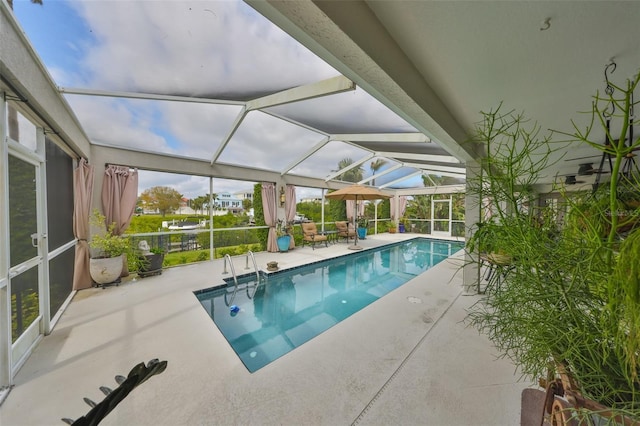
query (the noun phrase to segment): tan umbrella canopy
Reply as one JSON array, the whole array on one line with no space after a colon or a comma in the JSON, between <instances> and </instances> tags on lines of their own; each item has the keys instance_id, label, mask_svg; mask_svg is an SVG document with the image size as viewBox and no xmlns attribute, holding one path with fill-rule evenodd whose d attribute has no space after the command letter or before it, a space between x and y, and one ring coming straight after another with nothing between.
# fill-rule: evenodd
<instances>
[{"instance_id":1,"label":"tan umbrella canopy","mask_svg":"<svg viewBox=\"0 0 640 426\"><path fill-rule=\"evenodd\" d=\"M358 211L357 206L358 201L384 199L392 198L388 195L373 187L364 186L359 184L355 184L330 193L325 196L325 198L337 200L354 200L356 204L356 211ZM356 232L354 240L354 245L349 247L356 250L363 248L357 245L358 236ZM355 222L354 224L354 230L355 228Z\"/></svg>"}]
</instances>

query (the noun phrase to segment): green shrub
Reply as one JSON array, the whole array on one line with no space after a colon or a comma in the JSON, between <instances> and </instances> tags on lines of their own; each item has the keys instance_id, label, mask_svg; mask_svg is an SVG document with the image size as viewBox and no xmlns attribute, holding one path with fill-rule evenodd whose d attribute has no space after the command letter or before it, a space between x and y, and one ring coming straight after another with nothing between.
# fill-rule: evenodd
<instances>
[{"instance_id":1,"label":"green shrub","mask_svg":"<svg viewBox=\"0 0 640 426\"><path fill-rule=\"evenodd\" d=\"M116 223L112 223L106 226L106 231L101 233L93 234L89 243L90 247L98 251L100 256L103 256L108 258L115 257L125 254L131 254L131 250L129 238L114 234ZM93 227L104 229L105 225L105 216L101 214L99 210L95 209L91 215L90 222Z\"/></svg>"},{"instance_id":2,"label":"green shrub","mask_svg":"<svg viewBox=\"0 0 640 426\"><path fill-rule=\"evenodd\" d=\"M262 185L259 183L254 185L254 195L253 199L254 215L255 221L257 226L262 226L266 225L264 218L264 213L262 201ZM258 240L261 246L261 251L265 251L267 247L268 229L259 229L257 232Z\"/></svg>"}]
</instances>

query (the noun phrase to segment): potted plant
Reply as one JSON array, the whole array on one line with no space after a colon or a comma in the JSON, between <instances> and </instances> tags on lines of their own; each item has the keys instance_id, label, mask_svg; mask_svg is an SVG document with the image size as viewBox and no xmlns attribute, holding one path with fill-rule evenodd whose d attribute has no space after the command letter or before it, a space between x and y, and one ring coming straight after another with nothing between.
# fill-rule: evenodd
<instances>
[{"instance_id":1,"label":"potted plant","mask_svg":"<svg viewBox=\"0 0 640 426\"><path fill-rule=\"evenodd\" d=\"M290 245L291 239L290 230L290 226L286 221L282 220L278 220L276 228L277 238L277 242L278 248L280 252L288 252Z\"/></svg>"},{"instance_id":2,"label":"potted plant","mask_svg":"<svg viewBox=\"0 0 640 426\"><path fill-rule=\"evenodd\" d=\"M90 274L93 280L99 285L103 285L119 281L121 275L123 270L124 260L123 256L130 251L130 245L129 238L114 234L115 223L110 224L105 228L105 216L95 209L90 219L91 226L97 229L103 229L105 231L93 234L89 243L93 254L90 260Z\"/></svg>"},{"instance_id":3,"label":"potted plant","mask_svg":"<svg viewBox=\"0 0 640 426\"><path fill-rule=\"evenodd\" d=\"M406 225L408 222L408 221L404 216L399 222L398 227L399 229L397 230L401 233L404 233L406 230Z\"/></svg>"},{"instance_id":4,"label":"potted plant","mask_svg":"<svg viewBox=\"0 0 640 426\"><path fill-rule=\"evenodd\" d=\"M616 118L625 123L633 123L633 92L640 80L640 75L623 87L615 87L605 98L595 97L592 123L585 131L575 125L571 138L598 148L612 160L610 180L588 191L573 193L562 187L553 187L547 195L535 182L552 164L553 144L538 135L539 126L530 124L521 114L501 113L500 108L483 114L483 120L476 129L475 139L484 143L486 153L481 163L481 172L474 178L469 178L467 195L483 201L481 217L490 218L481 222L467 246L471 261L488 266L478 251L501 252L509 257L509 267L499 267L500 273L490 275L486 283L483 299L471 308L467 321L486 333L503 355L512 360L523 374L533 380L546 377L545 383L568 399L572 415L591 425L595 414L627 424L640 421L640 302L638 257L640 253L640 227L630 219L640 216L640 211L627 201L640 193L637 177L634 173L623 175L621 166L640 145L640 140L630 140L628 125L619 126L620 133L611 135L606 106L615 103ZM592 131L598 122L608 142L593 140ZM558 206L537 202L542 195L559 200Z\"/></svg>"},{"instance_id":5,"label":"potted plant","mask_svg":"<svg viewBox=\"0 0 640 426\"><path fill-rule=\"evenodd\" d=\"M368 223L368 219L364 216L359 216L357 219L356 224L357 222L357 228L356 232L358 233L358 238L361 240L367 239L366 238Z\"/></svg>"},{"instance_id":6,"label":"potted plant","mask_svg":"<svg viewBox=\"0 0 640 426\"><path fill-rule=\"evenodd\" d=\"M142 278L152 275L162 274L162 268L164 259L165 251L158 247L149 248L148 244L145 240L141 240L138 247L140 252L138 255L138 275Z\"/></svg>"},{"instance_id":7,"label":"potted plant","mask_svg":"<svg viewBox=\"0 0 640 426\"><path fill-rule=\"evenodd\" d=\"M397 229L397 225L395 221L391 220L389 223L389 230L388 228L389 233L396 233Z\"/></svg>"}]
</instances>

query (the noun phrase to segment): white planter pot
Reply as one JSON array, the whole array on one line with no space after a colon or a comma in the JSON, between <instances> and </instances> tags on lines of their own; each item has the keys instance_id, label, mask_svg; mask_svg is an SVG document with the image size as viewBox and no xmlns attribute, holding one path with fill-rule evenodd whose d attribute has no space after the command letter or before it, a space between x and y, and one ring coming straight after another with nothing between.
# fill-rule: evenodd
<instances>
[{"instance_id":1,"label":"white planter pot","mask_svg":"<svg viewBox=\"0 0 640 426\"><path fill-rule=\"evenodd\" d=\"M117 257L107 258L100 258L90 259L90 275L95 282L99 284L107 284L116 281L121 275L123 268L123 259L122 255Z\"/></svg>"}]
</instances>

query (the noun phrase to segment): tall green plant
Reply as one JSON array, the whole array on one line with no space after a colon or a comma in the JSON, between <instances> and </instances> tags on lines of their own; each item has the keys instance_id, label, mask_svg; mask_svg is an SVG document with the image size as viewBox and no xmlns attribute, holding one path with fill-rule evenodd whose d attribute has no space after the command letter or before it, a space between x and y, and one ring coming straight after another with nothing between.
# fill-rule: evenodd
<instances>
[{"instance_id":1,"label":"tall green plant","mask_svg":"<svg viewBox=\"0 0 640 426\"><path fill-rule=\"evenodd\" d=\"M579 391L586 397L640 420L640 383L638 379L640 344L640 230L634 229L632 219L620 218L622 193L640 194L640 189L632 176L620 179L621 163L639 145L638 140L628 142L628 125L632 108L632 94L638 82L638 76L623 88L615 86L617 97L595 95L592 124L583 132L575 124L571 138L591 145L611 156L613 167L610 181L593 192L572 194L560 190L563 201L558 208L569 212L559 227L556 208L540 203L535 184L550 164L553 151L547 137L540 138L537 125L528 125L523 115L501 114L499 108L483 115L484 119L476 130L477 139L488 148L479 176L470 180L468 192L484 202L484 219L466 247L470 251L502 249L510 257L507 264L493 265L497 272L486 285L484 299L471 308L468 320L488 335L503 355L509 358L531 379L546 376L550 363L565 366L580 386ZM624 122L620 135L610 135L603 111L610 104L616 104L617 117ZM591 138L599 124L613 143L608 147ZM632 210L626 201L623 210L627 217L637 217L640 210Z\"/></svg>"},{"instance_id":2,"label":"tall green plant","mask_svg":"<svg viewBox=\"0 0 640 426\"><path fill-rule=\"evenodd\" d=\"M114 231L116 223L106 224L105 216L101 214L99 210L95 209L92 214L90 221L92 226L99 229L105 227L106 227L106 231L93 234L89 243L91 248L97 250L99 256L110 258L119 256L123 254L128 254L132 253L129 238L125 236L120 236L115 234Z\"/></svg>"}]
</instances>

